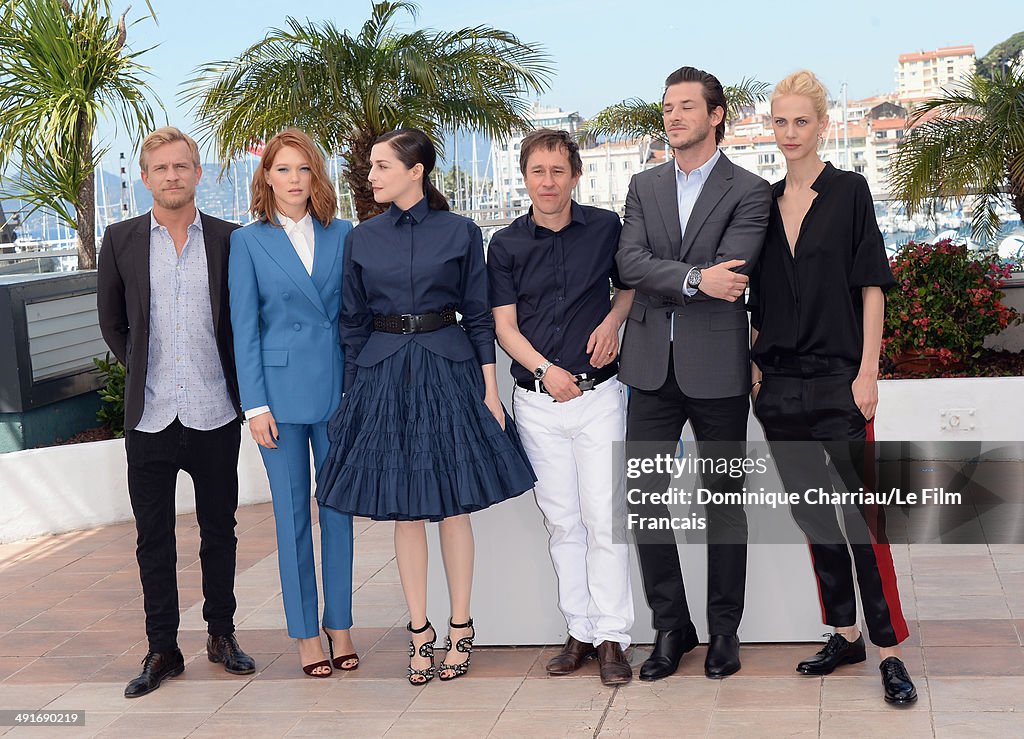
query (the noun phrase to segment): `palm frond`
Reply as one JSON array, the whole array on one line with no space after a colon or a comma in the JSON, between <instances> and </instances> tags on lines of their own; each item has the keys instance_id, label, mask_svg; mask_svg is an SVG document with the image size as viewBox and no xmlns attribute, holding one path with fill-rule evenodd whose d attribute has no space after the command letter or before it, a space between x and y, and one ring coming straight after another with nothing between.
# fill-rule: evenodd
<instances>
[{"instance_id":1,"label":"palm frond","mask_svg":"<svg viewBox=\"0 0 1024 739\"><path fill-rule=\"evenodd\" d=\"M354 36L329 21L313 22L288 18L283 28L271 29L265 37L234 58L200 65L183 85L181 100L192 107L203 143L211 142L225 166L247 150L253 141L264 140L288 126L303 128L325 151L346 157L346 173L362 218L372 215L373 201L360 201L359 180L368 170L368 144L379 135L400 126L416 126L435 139L458 128L478 130L496 138L527 127L528 97L546 90L554 67L541 46L523 41L508 32L482 25L446 31L419 29L404 33L395 29L396 18L403 12L415 17L417 6L408 2L373 3L370 17Z\"/></svg>"},{"instance_id":2,"label":"palm frond","mask_svg":"<svg viewBox=\"0 0 1024 739\"><path fill-rule=\"evenodd\" d=\"M70 225L77 225L80 213L91 213L96 204L90 188L83 186L90 181L105 149L97 149L93 140L98 121L107 119L136 142L155 125L146 68L138 59L148 50L133 51L123 45L127 27L111 14L108 0L82 0L66 7L55 0L20 0L5 3L0 28L0 172L16 165L19 169L15 181L21 197L31 203L55 209ZM92 233L79 233L80 267L94 263L95 245Z\"/></svg>"},{"instance_id":3,"label":"palm frond","mask_svg":"<svg viewBox=\"0 0 1024 739\"><path fill-rule=\"evenodd\" d=\"M997 70L989 77L976 75L918 106L911 115L909 131L890 160L889 192L904 204L908 212L915 212L931 197L972 197L972 235L984 243L990 243L999 227L995 206L1007 187L1024 190L1024 70Z\"/></svg>"},{"instance_id":4,"label":"palm frond","mask_svg":"<svg viewBox=\"0 0 1024 739\"><path fill-rule=\"evenodd\" d=\"M760 81L753 78L742 78L737 84L725 86L724 90L728 106L726 119L731 120L737 117L745 109L754 108L758 102L762 102L768 99L770 86L767 82Z\"/></svg>"},{"instance_id":5,"label":"palm frond","mask_svg":"<svg viewBox=\"0 0 1024 739\"><path fill-rule=\"evenodd\" d=\"M631 98L603 109L581 126L579 136L580 140L595 140L601 138L619 139L650 138L669 144L664 129L662 107L659 102L648 102L638 98ZM769 84L752 78L742 78L739 83L724 87L728 107L726 118L731 120L743 111L768 98Z\"/></svg>"},{"instance_id":6,"label":"palm frond","mask_svg":"<svg viewBox=\"0 0 1024 739\"><path fill-rule=\"evenodd\" d=\"M592 138L652 138L668 144L664 129L661 105L657 103L647 102L636 97L605 108L581 126L581 137Z\"/></svg>"}]
</instances>

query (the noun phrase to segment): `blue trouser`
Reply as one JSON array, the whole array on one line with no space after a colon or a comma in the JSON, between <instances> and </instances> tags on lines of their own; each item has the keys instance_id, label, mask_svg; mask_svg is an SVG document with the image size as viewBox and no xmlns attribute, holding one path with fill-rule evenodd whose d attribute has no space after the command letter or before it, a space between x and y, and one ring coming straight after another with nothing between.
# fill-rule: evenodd
<instances>
[{"instance_id":1,"label":"blue trouser","mask_svg":"<svg viewBox=\"0 0 1024 739\"><path fill-rule=\"evenodd\" d=\"M311 484L309 451L311 445L316 471L320 469L329 449L326 422L311 425L277 424L279 435L276 449L260 448L270 484L274 509L282 592L289 636L293 638L310 638L319 635L317 587L311 530ZM323 625L331 629L346 629L352 626L352 580L353 540L351 516L327 507L319 507L324 600Z\"/></svg>"}]
</instances>

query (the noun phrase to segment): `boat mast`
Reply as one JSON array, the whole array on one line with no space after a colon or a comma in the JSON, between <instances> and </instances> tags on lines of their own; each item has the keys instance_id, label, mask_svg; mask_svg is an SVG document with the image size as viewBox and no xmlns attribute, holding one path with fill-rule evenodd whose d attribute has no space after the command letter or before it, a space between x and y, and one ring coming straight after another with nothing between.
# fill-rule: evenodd
<instances>
[{"instance_id":1,"label":"boat mast","mask_svg":"<svg viewBox=\"0 0 1024 739\"><path fill-rule=\"evenodd\" d=\"M845 164L844 169L851 170L852 166L849 139L849 122L848 99L848 83L844 81L841 86L842 93L843 107L844 141Z\"/></svg>"}]
</instances>

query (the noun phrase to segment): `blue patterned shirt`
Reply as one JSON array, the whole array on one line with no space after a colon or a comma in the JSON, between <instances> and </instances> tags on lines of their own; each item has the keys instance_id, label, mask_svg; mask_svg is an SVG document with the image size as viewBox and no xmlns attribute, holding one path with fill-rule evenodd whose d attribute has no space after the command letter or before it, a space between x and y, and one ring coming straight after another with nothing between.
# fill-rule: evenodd
<instances>
[{"instance_id":1,"label":"blue patterned shirt","mask_svg":"<svg viewBox=\"0 0 1024 739\"><path fill-rule=\"evenodd\" d=\"M136 430L151 433L163 430L177 417L184 426L198 430L211 430L223 426L236 417L224 375L214 331L206 250L199 210L188 228L186 243L179 257L168 230L151 217L150 246L150 320L148 344L148 364L143 415Z\"/></svg>"}]
</instances>

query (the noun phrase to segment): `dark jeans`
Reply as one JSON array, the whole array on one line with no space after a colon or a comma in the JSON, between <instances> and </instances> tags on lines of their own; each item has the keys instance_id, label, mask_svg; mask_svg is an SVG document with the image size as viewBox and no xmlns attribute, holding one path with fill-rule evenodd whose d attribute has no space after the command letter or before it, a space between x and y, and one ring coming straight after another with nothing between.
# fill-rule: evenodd
<instances>
[{"instance_id":1,"label":"dark jeans","mask_svg":"<svg viewBox=\"0 0 1024 739\"><path fill-rule=\"evenodd\" d=\"M204 601L203 615L211 635L231 634L234 630L233 618L236 607L233 591L236 559L235 514L238 498L237 468L240 439L240 424L236 420L214 430L202 431L187 428L176 418L166 429L155 433L127 430L128 487L137 529L137 557L144 597L147 635L150 651L165 652L176 649L179 620L179 607L176 574L175 507L176 478L180 469L192 476L201 542L200 555Z\"/></svg>"},{"instance_id":2,"label":"dark jeans","mask_svg":"<svg viewBox=\"0 0 1024 739\"><path fill-rule=\"evenodd\" d=\"M743 458L745 451L746 426L749 403L748 396L707 399L687 397L678 387L670 359L666 382L656 392L631 389L627 418L627 456L658 454L674 455L681 432L687 420L691 423L701 458ZM747 522L744 507L732 505L707 505L708 575L707 609L709 633L713 635L735 635L742 616L745 589ZM656 630L691 629L692 623L688 607L674 532L670 530L636 530L637 549L647 601L653 612L653 626ZM702 479L703 486L714 492L737 493L742 491L744 476L708 475ZM664 492L670 483L667 475L649 474L639 476L635 486L643 493ZM630 505L630 512L645 518L665 518L670 515L666 505ZM637 452L630 452L630 442L638 443Z\"/></svg>"},{"instance_id":3,"label":"dark jeans","mask_svg":"<svg viewBox=\"0 0 1024 739\"><path fill-rule=\"evenodd\" d=\"M884 510L876 506L842 505L845 535L839 525L835 506L804 503L803 491L819 488L832 489L828 462L835 468L848 492L869 491L874 488L874 454L872 445L866 443L866 421L853 399L851 385L859 369L853 362L844 368L836 359L827 363L813 357L793 358L784 368L765 366L761 387L753 409L763 426L781 480L787 492L801 494L800 503L791 506L792 515L808 539L825 623L838 628L857 624L856 590L858 586L870 640L879 647L892 647L908 637L897 585L896 575L885 530Z\"/></svg>"}]
</instances>

